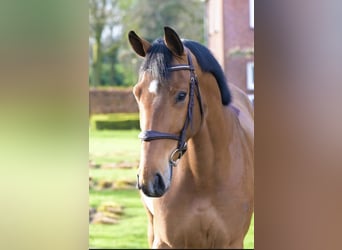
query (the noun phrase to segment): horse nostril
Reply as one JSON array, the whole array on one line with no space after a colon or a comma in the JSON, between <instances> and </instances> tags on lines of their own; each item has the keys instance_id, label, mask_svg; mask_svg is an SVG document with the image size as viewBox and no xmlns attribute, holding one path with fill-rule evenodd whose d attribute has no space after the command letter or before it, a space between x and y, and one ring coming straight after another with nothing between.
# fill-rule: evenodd
<instances>
[{"instance_id":1,"label":"horse nostril","mask_svg":"<svg viewBox=\"0 0 342 250\"><path fill-rule=\"evenodd\" d=\"M157 173L154 178L154 182L153 186L156 194L158 195L162 195L165 191L165 184L162 177L159 173Z\"/></svg>"}]
</instances>

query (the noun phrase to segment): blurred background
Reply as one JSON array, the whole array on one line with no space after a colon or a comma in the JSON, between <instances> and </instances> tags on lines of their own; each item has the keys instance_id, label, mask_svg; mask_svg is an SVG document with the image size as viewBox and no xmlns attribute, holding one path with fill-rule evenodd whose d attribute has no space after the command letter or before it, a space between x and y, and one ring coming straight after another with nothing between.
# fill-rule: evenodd
<instances>
[{"instance_id":1,"label":"blurred background","mask_svg":"<svg viewBox=\"0 0 342 250\"><path fill-rule=\"evenodd\" d=\"M147 219L135 185L140 149L140 142L137 136L139 132L138 108L132 93L132 87L137 81L139 68L142 61L130 48L127 37L129 31L133 30L142 37L151 42L158 38L163 36L163 26L169 26L176 30L180 37L197 41L208 47L218 60L225 72L229 84L235 84L247 93L250 99L254 104L254 0L174 0L170 1L162 0L89 0L89 248L147 248ZM245 241L245 248L254 248L254 218Z\"/></svg>"},{"instance_id":2,"label":"blurred background","mask_svg":"<svg viewBox=\"0 0 342 250\"><path fill-rule=\"evenodd\" d=\"M97 246L142 248L147 245L145 231L145 215L135 189L89 188L89 172L95 183L115 180L119 168L100 168L104 162L121 162L116 157L123 155L123 159L132 162L139 155L135 151L137 129L115 130L89 128L89 107L93 107L92 89L107 90L99 100L108 102L100 108L111 107L103 111L93 112L94 116L102 114L102 124L108 124L109 117L118 114L113 108L121 107L120 103L113 105L115 95L107 99L113 86L107 87L90 85L88 69L92 70L95 35L90 25L90 1L0 1L0 112L1 116L0 131L0 189L1 209L0 240L2 249L84 249ZM342 122L342 73L341 69L342 39L340 24L341 1L302 1L258 1L255 11L258 30L255 43L258 53L257 79L258 83L255 128L255 148L257 152L255 160L256 203L255 210L258 215L256 249L341 249L340 233L342 226L341 174ZM152 22L154 31L161 32L164 25L171 25L181 36L204 42L215 54L224 68L230 84L238 84L244 89L255 84L247 84L247 70L247 64L254 61L254 44L237 37L238 33L254 38L252 2L224 0L194 1L186 0L187 5L174 11L183 17L163 23L159 21ZM144 22L132 28L128 27L144 16L157 19L157 6L179 3L165 0L152 2L136 9L136 14L125 20L121 17L118 25L122 40L119 50L125 47L125 34L131 29L148 39L155 39L151 27ZM116 224L88 223L88 205L97 211L105 202L118 204L124 207ZM130 67L138 67L140 59L128 51L114 66L129 57L138 62L126 65L127 78L138 76ZM105 6L128 6L128 15L136 4L147 1L125 1L114 4L105 2ZM122 168L118 179L135 179L136 169ZM198 27L193 19L184 22L183 26L173 22L202 14L203 21ZM202 38L190 37L197 27L203 29ZM203 6L203 12L196 11L196 3ZM229 41L227 46L221 53L216 51ZM129 141L123 131L132 133ZM216 36L218 45L210 41ZM100 37L104 43L107 32ZM159 14L160 21L166 16ZM126 152L136 155L127 157Z\"/></svg>"}]
</instances>

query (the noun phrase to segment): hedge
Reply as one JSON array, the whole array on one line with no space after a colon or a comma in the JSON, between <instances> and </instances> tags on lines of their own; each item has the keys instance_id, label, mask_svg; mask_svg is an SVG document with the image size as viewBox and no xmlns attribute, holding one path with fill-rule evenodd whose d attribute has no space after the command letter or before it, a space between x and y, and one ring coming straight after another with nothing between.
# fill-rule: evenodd
<instances>
[{"instance_id":1,"label":"hedge","mask_svg":"<svg viewBox=\"0 0 342 250\"><path fill-rule=\"evenodd\" d=\"M100 88L91 88L89 91L89 111L90 115L101 114L124 113L135 113L139 112L138 106L136 101L132 92L132 88L119 89L117 88L108 88L104 89Z\"/></svg>"},{"instance_id":2,"label":"hedge","mask_svg":"<svg viewBox=\"0 0 342 250\"><path fill-rule=\"evenodd\" d=\"M139 118L139 114L137 113L116 113L114 114L106 114L92 115L90 120L90 124L92 129L101 130L115 130L136 129L140 129Z\"/></svg>"}]
</instances>

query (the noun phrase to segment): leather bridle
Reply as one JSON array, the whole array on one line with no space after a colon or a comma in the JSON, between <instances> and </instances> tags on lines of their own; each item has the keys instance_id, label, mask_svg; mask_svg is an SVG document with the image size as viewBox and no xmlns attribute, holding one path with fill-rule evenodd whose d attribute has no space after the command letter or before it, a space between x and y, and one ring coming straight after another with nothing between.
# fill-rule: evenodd
<instances>
[{"instance_id":1,"label":"leather bridle","mask_svg":"<svg viewBox=\"0 0 342 250\"><path fill-rule=\"evenodd\" d=\"M189 94L189 98L188 107L186 118L183 127L180 132L179 135L167 133L151 130L142 131L138 136L141 140L145 141L149 141L162 139L166 139L177 140L178 142L177 148L173 150L169 157L169 164L172 166L176 166L180 158L183 156L187 149L186 136L186 131L190 123L192 127L192 121L194 101L194 92L196 91L197 98L200 106L201 120L203 116L203 110L201 97L197 78L190 54L191 53L187 52L188 65L184 64L177 65L169 67L168 70L170 72L182 70L190 70Z\"/></svg>"}]
</instances>

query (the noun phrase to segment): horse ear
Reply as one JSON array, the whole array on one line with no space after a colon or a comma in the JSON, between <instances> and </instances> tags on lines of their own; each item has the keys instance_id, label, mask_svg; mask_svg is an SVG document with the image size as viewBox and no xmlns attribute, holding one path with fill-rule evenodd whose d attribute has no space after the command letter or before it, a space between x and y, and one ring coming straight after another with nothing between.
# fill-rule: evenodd
<instances>
[{"instance_id":1,"label":"horse ear","mask_svg":"<svg viewBox=\"0 0 342 250\"><path fill-rule=\"evenodd\" d=\"M141 56L144 57L146 56L148 50L151 46L151 44L147 41L139 37L134 31L130 31L128 35L128 38L131 46L136 53Z\"/></svg>"},{"instance_id":2,"label":"horse ear","mask_svg":"<svg viewBox=\"0 0 342 250\"><path fill-rule=\"evenodd\" d=\"M173 54L177 56L182 56L184 53L184 47L182 42L177 33L171 28L166 26L165 28L164 26L164 40L166 45Z\"/></svg>"}]
</instances>

